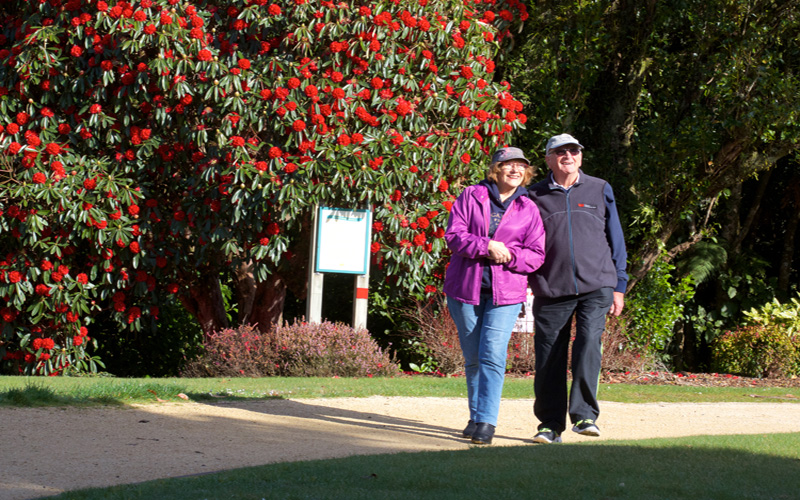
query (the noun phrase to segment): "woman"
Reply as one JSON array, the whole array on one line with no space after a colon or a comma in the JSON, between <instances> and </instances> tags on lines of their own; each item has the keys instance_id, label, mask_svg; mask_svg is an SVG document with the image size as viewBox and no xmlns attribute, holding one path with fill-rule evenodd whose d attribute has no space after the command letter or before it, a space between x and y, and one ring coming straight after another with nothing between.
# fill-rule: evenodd
<instances>
[{"instance_id":1,"label":"woman","mask_svg":"<svg viewBox=\"0 0 800 500\"><path fill-rule=\"evenodd\" d=\"M453 254L446 273L444 288L450 313L456 325L465 362L470 419L462 435L476 444L491 444L497 422L505 371L508 343L522 303L526 300L527 275L540 267L544 259L545 234L538 208L527 196L525 186L533 176L533 170L520 149L506 146L493 155L486 180L465 189L452 207L445 238Z\"/></svg>"}]
</instances>

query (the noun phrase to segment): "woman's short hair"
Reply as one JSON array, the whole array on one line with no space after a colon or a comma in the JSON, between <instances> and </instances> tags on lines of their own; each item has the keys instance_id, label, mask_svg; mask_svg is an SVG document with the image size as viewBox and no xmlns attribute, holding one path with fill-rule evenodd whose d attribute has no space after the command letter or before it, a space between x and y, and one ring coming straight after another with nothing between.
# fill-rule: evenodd
<instances>
[{"instance_id":1,"label":"woman's short hair","mask_svg":"<svg viewBox=\"0 0 800 500\"><path fill-rule=\"evenodd\" d=\"M486 177L493 182L497 183L501 168L502 163L506 162L494 162L490 164ZM534 167L528 164L523 177L522 186L527 186L533 178L535 171Z\"/></svg>"}]
</instances>

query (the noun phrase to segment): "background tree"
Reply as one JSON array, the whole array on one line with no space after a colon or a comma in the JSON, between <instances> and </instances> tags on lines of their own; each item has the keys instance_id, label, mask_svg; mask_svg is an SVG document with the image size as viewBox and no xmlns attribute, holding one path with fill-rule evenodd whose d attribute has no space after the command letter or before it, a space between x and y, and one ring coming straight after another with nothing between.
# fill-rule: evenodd
<instances>
[{"instance_id":1,"label":"background tree","mask_svg":"<svg viewBox=\"0 0 800 500\"><path fill-rule=\"evenodd\" d=\"M228 325L220 277L234 281L239 320L266 328L279 319L287 286L303 297L310 211L316 204L374 209L372 253L376 272L388 276L397 289L417 294L434 292L443 269L443 233L450 204L463 185L481 178L486 156L526 122L521 103L508 92L508 83L493 83L495 63L514 25L527 18L525 5L517 1L481 3L440 0L356 2L143 0L139 1L49 0L43 2L7 1L1 4L4 30L0 38L0 93L2 169L0 176L0 301L2 332L0 352L8 369L42 373L94 368L85 351L89 326L97 312L110 310L121 325L138 330L146 317L156 318L167 295L175 294L207 333Z\"/></svg>"},{"instance_id":2,"label":"background tree","mask_svg":"<svg viewBox=\"0 0 800 500\"><path fill-rule=\"evenodd\" d=\"M760 199L735 196L752 179L762 178L782 162L781 177L797 170L798 123L800 50L796 42L800 29L799 3L743 0L691 1L643 1L536 2L524 32L525 43L502 69L533 119L522 137L529 150L541 153L546 136L563 131L575 133L587 147L587 169L612 181L623 210L629 243L632 309L655 306L635 302L637 285L658 263L695 257L694 266L682 265L678 269L683 272L707 270L694 276L716 280L715 288L728 292L733 283L718 278L737 275L741 269L754 270L755 255L732 259L746 248L761 254L760 244L743 243L756 219L746 201ZM784 222L778 223L785 256L797 254L792 241L794 210L769 214ZM777 262L785 262L783 283L797 283L797 259L783 258L759 265L777 277ZM753 275L762 296L770 293L765 280ZM663 282L661 273L677 274L660 265L656 282ZM699 341L694 332L687 332L691 344ZM662 303L675 299L667 293L661 293ZM709 308L722 307L721 303L704 303ZM709 324L709 335L720 330ZM680 316L668 315L673 325ZM740 300L749 290L742 286ZM781 186L792 182L783 177ZM687 305L688 295L679 300Z\"/></svg>"}]
</instances>

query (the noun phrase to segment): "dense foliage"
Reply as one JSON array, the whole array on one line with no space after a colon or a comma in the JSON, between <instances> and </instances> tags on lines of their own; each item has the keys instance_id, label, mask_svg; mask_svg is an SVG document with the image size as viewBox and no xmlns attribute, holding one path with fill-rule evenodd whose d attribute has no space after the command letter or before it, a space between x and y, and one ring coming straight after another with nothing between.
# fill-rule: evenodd
<instances>
[{"instance_id":1,"label":"dense foliage","mask_svg":"<svg viewBox=\"0 0 800 500\"><path fill-rule=\"evenodd\" d=\"M495 59L512 36L509 28L528 18L525 5L516 0L479 3L444 0L349 2L308 1L50 0L38 2L8 0L0 3L0 233L0 353L6 370L28 373L58 373L97 369L87 352L93 317L107 310L123 329L151 328L167 295L175 294L208 335L228 325L219 277L232 280L239 321L268 329L280 316L287 287L302 291L310 210L316 205L371 208L374 212L372 253L375 273L388 277L395 289L420 295L436 291L443 267L443 233L450 204L463 185L481 178L486 156L527 121L506 82L493 82Z\"/></svg>"}]
</instances>

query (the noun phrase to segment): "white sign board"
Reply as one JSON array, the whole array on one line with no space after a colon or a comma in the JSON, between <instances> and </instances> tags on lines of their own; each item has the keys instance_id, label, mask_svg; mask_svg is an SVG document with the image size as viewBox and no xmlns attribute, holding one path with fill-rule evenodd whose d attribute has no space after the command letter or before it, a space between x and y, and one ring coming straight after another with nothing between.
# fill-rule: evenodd
<instances>
[{"instance_id":1,"label":"white sign board","mask_svg":"<svg viewBox=\"0 0 800 500\"><path fill-rule=\"evenodd\" d=\"M316 272L321 273L327 272L336 273L367 274L371 231L371 212L367 210L344 209L320 207L318 217L316 260L315 266Z\"/></svg>"},{"instance_id":2,"label":"white sign board","mask_svg":"<svg viewBox=\"0 0 800 500\"><path fill-rule=\"evenodd\" d=\"M521 310L514 327L512 330L513 332L530 333L534 333L534 317L532 309L534 296L532 290L528 287L526 297L526 301L522 303Z\"/></svg>"}]
</instances>

